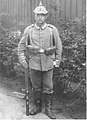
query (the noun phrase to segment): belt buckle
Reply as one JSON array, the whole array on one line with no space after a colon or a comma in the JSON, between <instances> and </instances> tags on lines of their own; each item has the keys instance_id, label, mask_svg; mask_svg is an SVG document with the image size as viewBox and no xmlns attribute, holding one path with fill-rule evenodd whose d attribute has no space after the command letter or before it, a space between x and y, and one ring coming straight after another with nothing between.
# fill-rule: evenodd
<instances>
[{"instance_id":1,"label":"belt buckle","mask_svg":"<svg viewBox=\"0 0 87 120\"><path fill-rule=\"evenodd\" d=\"M40 53L44 53L44 49L41 48L39 51Z\"/></svg>"}]
</instances>

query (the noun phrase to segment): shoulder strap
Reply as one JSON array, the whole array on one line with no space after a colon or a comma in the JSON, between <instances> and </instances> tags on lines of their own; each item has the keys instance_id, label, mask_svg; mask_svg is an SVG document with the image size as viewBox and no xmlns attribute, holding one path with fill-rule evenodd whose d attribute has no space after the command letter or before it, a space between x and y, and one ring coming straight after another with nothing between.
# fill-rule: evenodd
<instances>
[{"instance_id":1,"label":"shoulder strap","mask_svg":"<svg viewBox=\"0 0 87 120\"><path fill-rule=\"evenodd\" d=\"M50 34L52 41L54 47L55 45L55 41L53 31L53 26L49 24L48 23L49 32L50 30Z\"/></svg>"},{"instance_id":2,"label":"shoulder strap","mask_svg":"<svg viewBox=\"0 0 87 120\"><path fill-rule=\"evenodd\" d=\"M28 45L30 45L30 35L28 35L27 44ZM32 29L34 26L34 24L32 24L32 25L28 27L28 29Z\"/></svg>"}]
</instances>

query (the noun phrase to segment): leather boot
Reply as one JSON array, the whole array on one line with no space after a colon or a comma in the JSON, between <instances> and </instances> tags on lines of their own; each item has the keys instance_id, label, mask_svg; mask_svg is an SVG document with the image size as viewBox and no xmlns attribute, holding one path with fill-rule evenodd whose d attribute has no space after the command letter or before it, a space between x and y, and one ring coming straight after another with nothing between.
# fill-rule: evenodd
<instances>
[{"instance_id":1,"label":"leather boot","mask_svg":"<svg viewBox=\"0 0 87 120\"><path fill-rule=\"evenodd\" d=\"M48 117L52 119L56 119L56 118L52 110L52 94L48 94L46 92L44 96L45 102L45 113Z\"/></svg>"},{"instance_id":2,"label":"leather boot","mask_svg":"<svg viewBox=\"0 0 87 120\"><path fill-rule=\"evenodd\" d=\"M35 115L40 112L41 112L41 91L36 91L38 92L34 92L34 99L35 107L30 111L30 115Z\"/></svg>"}]
</instances>

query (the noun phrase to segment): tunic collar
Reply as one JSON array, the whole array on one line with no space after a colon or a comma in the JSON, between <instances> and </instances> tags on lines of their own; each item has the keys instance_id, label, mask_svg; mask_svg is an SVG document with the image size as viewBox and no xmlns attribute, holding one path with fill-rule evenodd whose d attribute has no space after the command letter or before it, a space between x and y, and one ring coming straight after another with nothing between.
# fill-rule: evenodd
<instances>
[{"instance_id":1,"label":"tunic collar","mask_svg":"<svg viewBox=\"0 0 87 120\"><path fill-rule=\"evenodd\" d=\"M41 28L41 29L45 29L47 25L47 23L45 23ZM39 31L40 27L36 25L36 24L35 22L35 26Z\"/></svg>"}]
</instances>

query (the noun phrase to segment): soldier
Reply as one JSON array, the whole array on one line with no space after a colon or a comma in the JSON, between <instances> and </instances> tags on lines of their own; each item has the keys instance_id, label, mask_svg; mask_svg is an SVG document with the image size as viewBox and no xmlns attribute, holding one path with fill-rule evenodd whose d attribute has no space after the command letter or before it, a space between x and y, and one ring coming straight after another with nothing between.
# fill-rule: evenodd
<instances>
[{"instance_id":1,"label":"soldier","mask_svg":"<svg viewBox=\"0 0 87 120\"><path fill-rule=\"evenodd\" d=\"M56 67L59 67L60 61L61 61L62 45L57 28L54 26L50 24L47 24L45 21L47 18L48 11L46 9L42 4L42 2L40 2L38 7L36 7L34 11L35 17L35 24L32 25L27 27L25 30L21 40L20 41L18 47L18 54L20 63L26 68L28 67L28 63L26 61L26 57L24 51L27 46L31 54L29 54L29 62L30 74L33 90L34 95L35 107L30 111L30 115L34 115L40 112L41 112L41 104L42 92L43 92L45 103L45 113L48 117L52 119L56 119L56 118L51 108L51 104L53 91L53 83L52 79L53 75L53 67L54 69L53 61L55 60Z\"/></svg>"}]
</instances>

